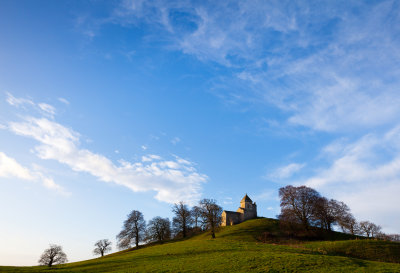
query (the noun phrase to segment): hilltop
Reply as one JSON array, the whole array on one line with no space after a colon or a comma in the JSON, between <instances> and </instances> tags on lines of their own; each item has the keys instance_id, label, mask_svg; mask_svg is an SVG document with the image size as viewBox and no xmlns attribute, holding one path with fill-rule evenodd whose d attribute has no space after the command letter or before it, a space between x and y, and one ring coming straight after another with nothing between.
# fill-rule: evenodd
<instances>
[{"instance_id":1,"label":"hilltop","mask_svg":"<svg viewBox=\"0 0 400 273\"><path fill-rule=\"evenodd\" d=\"M332 233L323 241L314 241L286 238L279 232L279 222L273 219L263 218L257 218L237 225L220 228L216 235L217 239L211 239L208 232L201 233L185 240L174 240L161 244L154 244L136 249L135 248L111 254L101 258L61 265L50 269L46 267L0 267L1 272L88 272L227 272L310 272L400 272L400 243L361 239L340 233Z\"/></svg>"}]
</instances>

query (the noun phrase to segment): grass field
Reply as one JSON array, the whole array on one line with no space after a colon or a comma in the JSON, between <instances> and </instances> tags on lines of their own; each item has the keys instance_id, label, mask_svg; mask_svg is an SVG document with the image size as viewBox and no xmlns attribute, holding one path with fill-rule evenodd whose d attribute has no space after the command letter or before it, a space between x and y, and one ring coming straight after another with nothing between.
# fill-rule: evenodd
<instances>
[{"instance_id":1,"label":"grass field","mask_svg":"<svg viewBox=\"0 0 400 273\"><path fill-rule=\"evenodd\" d=\"M363 240L320 241L310 242L288 241L284 244L270 243L261 243L258 239L263 232L278 233L278 225L276 220L263 218L248 221L239 225L222 228L217 234L217 239L211 239L208 233L198 235L186 240L174 241L162 244L119 252L100 258L57 266L52 268L42 267L0 267L0 272L140 272L294 272L400 272L400 244L391 242Z\"/></svg>"}]
</instances>

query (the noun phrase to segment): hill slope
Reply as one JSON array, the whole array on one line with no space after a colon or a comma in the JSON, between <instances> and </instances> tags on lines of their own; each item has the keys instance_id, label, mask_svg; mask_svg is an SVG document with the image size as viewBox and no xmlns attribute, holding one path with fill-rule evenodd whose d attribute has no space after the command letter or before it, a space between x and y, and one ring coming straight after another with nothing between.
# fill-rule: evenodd
<instances>
[{"instance_id":1,"label":"hill slope","mask_svg":"<svg viewBox=\"0 0 400 273\"><path fill-rule=\"evenodd\" d=\"M264 231L277 232L277 220L263 218L248 221L236 226L221 228L214 240L206 233L198 235L187 240L178 241L115 253L102 258L94 259L55 267L51 269L44 267L0 267L0 272L47 272L51 271L62 272L223 272L227 271L232 272L336 272L400 272L399 256L400 244L365 240L347 240L347 241L299 243L292 245L284 245L261 243L257 239ZM389 261L398 263L381 262L372 260ZM353 247L351 254L345 251ZM363 253L362 249L370 249Z\"/></svg>"}]
</instances>

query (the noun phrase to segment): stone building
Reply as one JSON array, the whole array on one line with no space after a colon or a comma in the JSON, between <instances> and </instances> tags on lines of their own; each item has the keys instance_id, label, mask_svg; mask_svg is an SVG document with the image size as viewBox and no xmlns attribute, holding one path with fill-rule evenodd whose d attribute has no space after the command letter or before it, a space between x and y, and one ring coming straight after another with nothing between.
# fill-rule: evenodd
<instances>
[{"instance_id":1,"label":"stone building","mask_svg":"<svg viewBox=\"0 0 400 273\"><path fill-rule=\"evenodd\" d=\"M232 225L240 223L249 219L252 219L257 217L257 208L256 203L251 200L246 194L242 199L240 202L240 206L236 212L232 211L223 211L221 216L222 218L221 226L225 226Z\"/></svg>"}]
</instances>

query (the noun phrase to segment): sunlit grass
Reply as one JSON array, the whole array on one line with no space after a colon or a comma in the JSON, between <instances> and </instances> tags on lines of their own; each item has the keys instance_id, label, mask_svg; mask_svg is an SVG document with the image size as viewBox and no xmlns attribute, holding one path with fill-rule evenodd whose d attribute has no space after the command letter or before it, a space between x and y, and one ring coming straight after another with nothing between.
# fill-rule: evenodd
<instances>
[{"instance_id":1,"label":"sunlit grass","mask_svg":"<svg viewBox=\"0 0 400 273\"><path fill-rule=\"evenodd\" d=\"M239 225L222 228L217 234L217 238L213 240L208 233L199 234L187 240L173 241L159 245L155 245L134 250L120 252L100 258L58 266L50 269L46 267L0 267L0 272L47 272L51 271L62 272L251 272L373 272L400 272L399 255L399 244L381 241L361 240L354 240L325 242L300 242L292 244L277 244L261 243L257 238L265 231L279 233L278 221L264 218L248 221Z\"/></svg>"}]
</instances>

